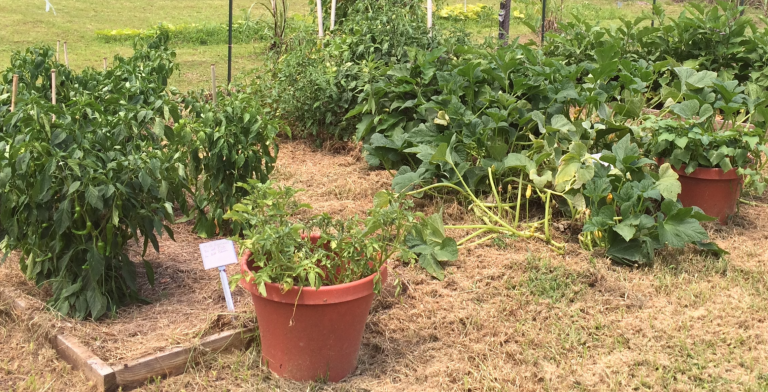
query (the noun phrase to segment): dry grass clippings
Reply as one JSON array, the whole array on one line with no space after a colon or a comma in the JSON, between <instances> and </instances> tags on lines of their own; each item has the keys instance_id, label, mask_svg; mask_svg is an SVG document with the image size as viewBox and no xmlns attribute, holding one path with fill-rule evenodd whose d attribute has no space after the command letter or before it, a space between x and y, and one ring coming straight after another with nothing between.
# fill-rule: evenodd
<instances>
[{"instance_id":1,"label":"dry grass clippings","mask_svg":"<svg viewBox=\"0 0 768 392\"><path fill-rule=\"evenodd\" d=\"M142 391L179 390L383 391L636 389L643 390L768 390L768 238L768 206L745 206L730 226L709 225L710 236L731 254L723 260L715 260L688 249L663 252L653 268L625 268L579 249L566 228L555 231L569 243L564 257L556 254L539 241L510 238L462 250L460 260L447 267L445 281L435 281L418 267L395 264L393 271L402 283L402 293L398 298L390 285L376 298L365 333L357 370L344 382L332 385L295 383L274 378L259 362L258 344L247 351L202 355L202 361L180 376L148 384ZM158 283L151 289L144 281L141 292L154 301L151 305L125 308L116 318L94 323L55 320L56 326L68 328L100 355L113 362L158 349L185 343L229 327L221 312L223 300L217 277L202 270L196 248L200 240L187 228L177 225L177 243L164 239L160 254L151 256ZM376 191L390 187L391 175L385 171L369 171L353 144L326 145L321 151L301 141L283 141L274 177L283 184L305 189L298 198L314 206L312 213L327 212L338 217L365 213ZM37 358L3 359L0 386L29 384L29 375L35 375L35 386L51 381L65 389L81 380L42 348ZM427 213L443 209L446 222L454 224L472 221L459 200L418 200L417 207ZM28 328L16 321L8 321L9 311L3 311L2 337L21 353L35 338L23 334ZM46 294L25 282L8 264L0 269L1 280L39 299ZM239 316L251 321L249 297L239 289L234 295Z\"/></svg>"}]
</instances>

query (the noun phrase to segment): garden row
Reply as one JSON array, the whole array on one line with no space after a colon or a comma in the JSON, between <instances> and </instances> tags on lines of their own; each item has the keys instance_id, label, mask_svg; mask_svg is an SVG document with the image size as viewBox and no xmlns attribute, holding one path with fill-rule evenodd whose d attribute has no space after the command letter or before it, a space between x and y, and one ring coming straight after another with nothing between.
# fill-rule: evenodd
<instances>
[{"instance_id":1,"label":"garden row","mask_svg":"<svg viewBox=\"0 0 768 392\"><path fill-rule=\"evenodd\" d=\"M562 252L565 245L554 241L549 228L554 212L583 229L579 239L585 249L605 248L611 260L634 265L652 262L655 251L665 246L682 247L689 243L722 254L718 246L709 242L700 221L712 220L697 207L723 222L735 212L742 185L745 192L763 193L766 184L763 177L768 76L763 66L768 54L768 35L734 5L721 2L714 6L692 4L676 19L667 18L661 9L609 29L577 18L561 25L562 33L549 32L543 48L513 43L497 47L496 41L474 46L462 32L424 31L422 9L410 2L393 0L384 2L355 1L321 47L299 36L284 40L286 51L275 59L273 70L259 82L265 98L294 128L362 141L369 165L396 171L394 191L419 196L428 193L439 195L445 190L463 195L483 223L472 227L477 231L457 244L475 244L499 235L540 238ZM713 208L691 198L690 178L702 176L700 169L716 168L726 187L719 192L731 199ZM520 214L528 209L529 199L545 211L541 219L530 220ZM442 277L441 264L422 264L435 276Z\"/></svg>"},{"instance_id":2,"label":"garden row","mask_svg":"<svg viewBox=\"0 0 768 392\"><path fill-rule=\"evenodd\" d=\"M136 270L125 249L127 242L143 240L143 256L150 245L158 251L157 236L174 234L167 223L174 222L177 210L195 221L195 231L206 236L240 230L224 223L223 215L244 193L235 183L253 178L266 181L278 152L274 140L279 126L246 91L221 94L215 106L210 95L192 95L183 99L167 89L167 81L176 68L174 51L167 47L167 33L144 42L138 40L131 58L115 57L111 68L101 71L86 69L77 74L55 60L54 51L47 47L34 47L12 56L10 68L3 72L0 87L0 230L5 258L12 249L21 251L20 267L27 277L39 284L50 283L53 294L48 304L63 314L82 319L89 315L95 319L127 303L145 301L137 291ZM151 264L143 262L150 282L154 281Z\"/></svg>"},{"instance_id":3,"label":"garden row","mask_svg":"<svg viewBox=\"0 0 768 392\"><path fill-rule=\"evenodd\" d=\"M366 219L337 220L322 214L301 224L289 219L299 208L292 189L275 189L269 181L279 149L275 137L283 127L246 86L226 92L190 92L183 95L166 84L176 67L175 52L168 47L168 33L163 31L148 41L136 40L132 58L115 57L112 67L101 72L89 68L78 74L56 61L53 49L38 46L13 55L10 68L3 73L0 94L0 152L0 230L5 258L12 249L21 251L20 266L26 277L40 285L49 283L53 294L47 303L63 315L95 319L128 303L147 302L138 293L135 263L127 256L128 241L143 241L142 259L150 285L154 279L152 265L143 259L150 246L159 252L157 236L175 236L169 224L194 219L194 230L203 238L218 235L239 236L241 248L253 251L253 260L263 267L251 280L263 294L268 283L316 287L358 279L373 274L394 254L443 260L457 258L456 245L447 238L448 251L442 250L444 234L432 221L402 207L413 204L389 192L381 192ZM347 264L352 254L363 255L373 263ZM311 245L319 239L303 233L321 233L326 252Z\"/></svg>"}]
</instances>

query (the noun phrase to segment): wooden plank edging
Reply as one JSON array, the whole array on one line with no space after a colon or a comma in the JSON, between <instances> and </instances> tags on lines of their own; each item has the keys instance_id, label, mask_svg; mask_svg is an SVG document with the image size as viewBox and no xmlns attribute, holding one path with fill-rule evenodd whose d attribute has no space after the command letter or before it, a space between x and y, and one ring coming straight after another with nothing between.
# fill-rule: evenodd
<instances>
[{"instance_id":1,"label":"wooden plank edging","mask_svg":"<svg viewBox=\"0 0 768 392\"><path fill-rule=\"evenodd\" d=\"M87 348L78 342L74 337L64 334L60 334L51 337L51 345L60 357L71 366L75 369L83 372L88 380L92 382L98 391L114 391L118 389L117 379L114 370Z\"/></svg>"},{"instance_id":2,"label":"wooden plank edging","mask_svg":"<svg viewBox=\"0 0 768 392\"><path fill-rule=\"evenodd\" d=\"M144 385L147 381L157 377L164 378L170 377L184 373L188 365L195 362L194 351L201 348L214 353L219 353L226 350L245 348L249 346L255 333L255 328L249 328L226 331L204 338L195 346L172 349L162 353L150 355L122 364L114 366L117 384L128 390Z\"/></svg>"},{"instance_id":3,"label":"wooden plank edging","mask_svg":"<svg viewBox=\"0 0 768 392\"><path fill-rule=\"evenodd\" d=\"M71 335L54 333L50 338L50 344L60 358L75 369L84 373L86 377L99 391L112 392L122 387L124 391L142 386L156 377L166 378L184 373L188 365L196 362L195 352L201 349L214 353L219 353L227 350L248 348L256 335L256 327L250 327L225 331L201 339L199 343L166 351L162 353L149 355L115 366L108 365ZM0 299L9 303L13 311L23 317L32 317L34 312L41 311L43 307L34 299L15 289L0 287Z\"/></svg>"}]
</instances>

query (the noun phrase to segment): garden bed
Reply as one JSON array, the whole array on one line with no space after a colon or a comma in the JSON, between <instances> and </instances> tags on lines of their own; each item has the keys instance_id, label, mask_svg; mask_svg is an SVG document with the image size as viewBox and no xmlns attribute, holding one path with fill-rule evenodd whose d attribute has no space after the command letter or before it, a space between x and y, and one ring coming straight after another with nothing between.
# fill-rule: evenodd
<instances>
[{"instance_id":1,"label":"garden bed","mask_svg":"<svg viewBox=\"0 0 768 392\"><path fill-rule=\"evenodd\" d=\"M576 388L661 389L713 387L722 390L766 387L768 377L768 267L768 206L744 206L730 226L707 225L712 238L732 254L724 261L703 258L691 250L663 251L654 268L622 268L582 250L564 225L554 233L559 241L568 243L564 257L556 254L540 241L510 239L462 250L459 261L448 267L445 281L436 281L420 268L395 267L403 283L403 297L395 298L389 289L377 298L364 335L358 370L338 387L371 390L537 389L568 390ZM151 305L124 308L116 319L94 323L49 319L62 332L71 333L109 364L171 348L228 328L216 322L226 321L224 301L215 273L203 271L192 226L176 225L176 243L164 238L160 254L147 253L156 273L156 287L149 290L142 282L143 294L154 301ZM274 178L281 183L307 189L298 196L315 207L313 213L326 212L343 217L366 211L376 191L390 186L391 176L383 171L370 171L356 149L340 143L318 152L304 142L283 141ZM160 390L246 390L260 387L306 391L306 385L275 379L258 365L258 346L251 350L211 356L181 376L159 382ZM9 322L3 333L14 353L0 365L0 386L21 384L36 375L38 385L51 383L53 389L88 390L79 380L79 373L68 371L44 349L30 356L29 337L24 334L27 323ZM24 281L12 260L0 269L0 281L41 299L44 294ZM467 223L466 211L448 199L442 206L431 200L417 203L426 213L444 207L446 224ZM237 312L250 315L251 301L239 287L233 295Z\"/></svg>"}]
</instances>

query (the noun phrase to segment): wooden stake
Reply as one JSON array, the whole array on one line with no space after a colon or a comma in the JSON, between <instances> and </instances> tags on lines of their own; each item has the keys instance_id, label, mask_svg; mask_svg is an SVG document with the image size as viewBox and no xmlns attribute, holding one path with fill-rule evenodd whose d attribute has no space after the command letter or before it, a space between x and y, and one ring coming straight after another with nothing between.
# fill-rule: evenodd
<instances>
[{"instance_id":1,"label":"wooden stake","mask_svg":"<svg viewBox=\"0 0 768 392\"><path fill-rule=\"evenodd\" d=\"M68 59L67 46L67 42L65 41L63 42L64 56L65 62L65 66L68 67Z\"/></svg>"},{"instance_id":2,"label":"wooden stake","mask_svg":"<svg viewBox=\"0 0 768 392\"><path fill-rule=\"evenodd\" d=\"M217 90L215 74L215 64L211 64L211 68L212 88L212 101L214 106L216 106L217 100Z\"/></svg>"},{"instance_id":3,"label":"wooden stake","mask_svg":"<svg viewBox=\"0 0 768 392\"><path fill-rule=\"evenodd\" d=\"M466 15L467 12L467 0L464 0L464 11Z\"/></svg>"},{"instance_id":4,"label":"wooden stake","mask_svg":"<svg viewBox=\"0 0 768 392\"><path fill-rule=\"evenodd\" d=\"M433 23L432 18L432 0L427 0L427 26L429 31L429 35L431 38L432 34L432 27Z\"/></svg>"},{"instance_id":5,"label":"wooden stake","mask_svg":"<svg viewBox=\"0 0 768 392\"><path fill-rule=\"evenodd\" d=\"M107 69L107 59L105 56L103 59L103 68L105 72Z\"/></svg>"},{"instance_id":6,"label":"wooden stake","mask_svg":"<svg viewBox=\"0 0 768 392\"><path fill-rule=\"evenodd\" d=\"M51 79L52 83L51 87L52 95L52 103L55 107L56 103L56 70L52 68L51 73ZM52 115L52 121L55 121L55 115L56 114ZM65 48L66 48L66 41L65 43ZM65 53L66 53L66 49L65 49Z\"/></svg>"},{"instance_id":7,"label":"wooden stake","mask_svg":"<svg viewBox=\"0 0 768 392\"><path fill-rule=\"evenodd\" d=\"M337 0L332 0L331 7L331 17L330 28L332 31L335 27L336 11L337 4Z\"/></svg>"},{"instance_id":8,"label":"wooden stake","mask_svg":"<svg viewBox=\"0 0 768 392\"><path fill-rule=\"evenodd\" d=\"M59 54L60 40L57 40L56 55L56 62L59 62Z\"/></svg>"},{"instance_id":9,"label":"wooden stake","mask_svg":"<svg viewBox=\"0 0 768 392\"><path fill-rule=\"evenodd\" d=\"M509 39L509 35L511 12L511 0L504 0L500 2L499 21L499 39L502 45L506 45Z\"/></svg>"},{"instance_id":10,"label":"wooden stake","mask_svg":"<svg viewBox=\"0 0 768 392\"><path fill-rule=\"evenodd\" d=\"M318 36L321 40L324 36L322 7L322 0L317 0L317 6L318 28Z\"/></svg>"},{"instance_id":11,"label":"wooden stake","mask_svg":"<svg viewBox=\"0 0 768 392\"><path fill-rule=\"evenodd\" d=\"M15 104L18 87L18 75L14 73L13 77L12 88L11 107L9 111L14 112L15 108Z\"/></svg>"}]
</instances>

